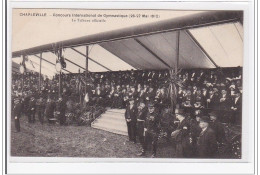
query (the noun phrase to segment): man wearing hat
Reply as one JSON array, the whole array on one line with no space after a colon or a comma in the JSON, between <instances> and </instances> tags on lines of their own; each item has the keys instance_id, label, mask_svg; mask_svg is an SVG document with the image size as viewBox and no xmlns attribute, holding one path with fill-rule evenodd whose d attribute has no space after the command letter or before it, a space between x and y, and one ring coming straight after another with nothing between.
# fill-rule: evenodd
<instances>
[{"instance_id":1,"label":"man wearing hat","mask_svg":"<svg viewBox=\"0 0 260 175\"><path fill-rule=\"evenodd\" d=\"M42 96L39 96L41 97L37 100L36 105L37 109L37 113L40 123L43 124L44 120L44 115L45 105L45 101L44 101Z\"/></svg>"},{"instance_id":2,"label":"man wearing hat","mask_svg":"<svg viewBox=\"0 0 260 175\"><path fill-rule=\"evenodd\" d=\"M192 148L191 150L192 143L192 139L190 136L190 123L186 117L186 115L183 109L176 109L175 111L176 119L180 121L179 122L177 129L172 134L172 136L175 140L176 144L176 157L180 157L180 158L184 157L186 158L191 157L192 153Z\"/></svg>"},{"instance_id":3,"label":"man wearing hat","mask_svg":"<svg viewBox=\"0 0 260 175\"><path fill-rule=\"evenodd\" d=\"M51 120L50 119L54 118L54 113L56 106L52 99L53 98L49 95L48 97L46 106L45 111L46 118L47 118L49 123L51 123Z\"/></svg>"},{"instance_id":4,"label":"man wearing hat","mask_svg":"<svg viewBox=\"0 0 260 175\"><path fill-rule=\"evenodd\" d=\"M148 106L148 112L146 118L144 132L145 140L144 144L142 148L142 152L139 154L137 155L142 156L144 156L147 150L147 147L150 142L152 142L152 157L153 159L156 155L157 149L157 144L159 132L160 131L159 126L160 120L158 115L155 111L155 107L153 103L149 103Z\"/></svg>"},{"instance_id":5,"label":"man wearing hat","mask_svg":"<svg viewBox=\"0 0 260 175\"><path fill-rule=\"evenodd\" d=\"M35 98L32 96L29 102L28 118L29 123L34 123L35 122L35 118L36 104Z\"/></svg>"},{"instance_id":6,"label":"man wearing hat","mask_svg":"<svg viewBox=\"0 0 260 175\"><path fill-rule=\"evenodd\" d=\"M222 123L217 120L217 113L213 111L209 113L210 121L210 126L215 133L216 139L219 144L225 143L226 141L226 139L224 127Z\"/></svg>"},{"instance_id":7,"label":"man wearing hat","mask_svg":"<svg viewBox=\"0 0 260 175\"><path fill-rule=\"evenodd\" d=\"M201 129L199 125L201 116L202 116L202 111L200 110L195 110L195 119L191 119L190 122L190 131L192 146L192 156L195 157L196 157L197 147L197 139L201 131Z\"/></svg>"},{"instance_id":8,"label":"man wearing hat","mask_svg":"<svg viewBox=\"0 0 260 175\"><path fill-rule=\"evenodd\" d=\"M133 98L130 98L128 101L129 103L126 108L125 114L125 118L127 126L129 141L131 141L135 143L136 143L136 127L137 117L136 119L137 112L137 108L135 104L135 102Z\"/></svg>"},{"instance_id":9,"label":"man wearing hat","mask_svg":"<svg viewBox=\"0 0 260 175\"><path fill-rule=\"evenodd\" d=\"M65 110L66 112L66 101L61 97L59 97L59 98L56 105L56 110L58 114L59 122L60 120L60 125L65 125L66 121Z\"/></svg>"},{"instance_id":10,"label":"man wearing hat","mask_svg":"<svg viewBox=\"0 0 260 175\"><path fill-rule=\"evenodd\" d=\"M30 96L29 92L27 93L28 92L24 92L23 108L23 110L22 108L24 115L28 117L28 121L29 119L29 110L30 112L29 108Z\"/></svg>"},{"instance_id":11,"label":"man wearing hat","mask_svg":"<svg viewBox=\"0 0 260 175\"><path fill-rule=\"evenodd\" d=\"M209 127L209 123L210 121L209 117L205 116L202 116L200 120L200 126L202 130L199 136L197 144L198 157L203 158L215 158L217 153L217 142L214 131Z\"/></svg>"},{"instance_id":12,"label":"man wearing hat","mask_svg":"<svg viewBox=\"0 0 260 175\"><path fill-rule=\"evenodd\" d=\"M221 90L221 93L219 101L219 108L222 110L229 110L228 107L229 105L230 107L230 98L227 92L226 88L223 87Z\"/></svg>"},{"instance_id":13,"label":"man wearing hat","mask_svg":"<svg viewBox=\"0 0 260 175\"><path fill-rule=\"evenodd\" d=\"M217 92L218 91L217 88L210 88L208 98L207 96L206 104L206 108L214 109L218 107L217 106L219 102L218 103L219 98Z\"/></svg>"},{"instance_id":14,"label":"man wearing hat","mask_svg":"<svg viewBox=\"0 0 260 175\"><path fill-rule=\"evenodd\" d=\"M19 120L21 116L22 109L22 105L19 99L18 98L14 100L14 104L13 113L15 122L15 126L16 132L20 132L20 122Z\"/></svg>"},{"instance_id":15,"label":"man wearing hat","mask_svg":"<svg viewBox=\"0 0 260 175\"><path fill-rule=\"evenodd\" d=\"M166 134L164 134L168 143L169 141L170 143L170 139L172 131L175 129L174 121L174 117L171 111L170 112L170 107L165 107L163 111L162 109L161 115L162 113L160 122L162 131Z\"/></svg>"},{"instance_id":16,"label":"man wearing hat","mask_svg":"<svg viewBox=\"0 0 260 175\"><path fill-rule=\"evenodd\" d=\"M231 110L233 111L231 121L233 123L241 124L242 118L242 99L240 91L237 88L234 93L235 93L231 103Z\"/></svg>"},{"instance_id":17,"label":"man wearing hat","mask_svg":"<svg viewBox=\"0 0 260 175\"><path fill-rule=\"evenodd\" d=\"M150 86L148 92L146 93L146 97L145 98L147 102L147 103L155 101L154 100L156 95L156 91L155 93L153 86Z\"/></svg>"},{"instance_id":18,"label":"man wearing hat","mask_svg":"<svg viewBox=\"0 0 260 175\"><path fill-rule=\"evenodd\" d=\"M142 146L143 148L144 146L144 129L145 123L147 112L147 107L146 107L144 102L142 101L140 101L139 104L137 114L137 135Z\"/></svg>"}]
</instances>

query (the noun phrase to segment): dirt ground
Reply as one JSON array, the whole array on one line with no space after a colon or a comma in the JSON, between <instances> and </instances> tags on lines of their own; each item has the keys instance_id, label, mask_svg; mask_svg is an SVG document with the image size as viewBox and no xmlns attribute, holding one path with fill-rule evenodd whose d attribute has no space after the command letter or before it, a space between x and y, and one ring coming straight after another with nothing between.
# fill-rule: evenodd
<instances>
[{"instance_id":1,"label":"dirt ground","mask_svg":"<svg viewBox=\"0 0 260 175\"><path fill-rule=\"evenodd\" d=\"M132 143L127 141L129 139L125 136L119 135L85 126L68 126L50 125L45 122L42 126L38 120L33 124L29 124L26 117L22 117L20 120L21 128L21 132L15 133L14 121L12 119L11 130L11 156L23 156L46 157L100 157L127 158L140 157L136 155L141 152L141 145ZM162 140L158 144L158 150L157 157L164 158L174 158L174 150L172 144L169 144ZM146 157L151 157L151 151L149 151Z\"/></svg>"}]
</instances>

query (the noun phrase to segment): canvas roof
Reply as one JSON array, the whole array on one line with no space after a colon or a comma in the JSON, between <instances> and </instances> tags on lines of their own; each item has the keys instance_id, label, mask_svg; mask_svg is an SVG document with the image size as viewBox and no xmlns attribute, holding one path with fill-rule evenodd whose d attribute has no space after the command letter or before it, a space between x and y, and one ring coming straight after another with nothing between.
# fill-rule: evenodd
<instances>
[{"instance_id":1,"label":"canvas roof","mask_svg":"<svg viewBox=\"0 0 260 175\"><path fill-rule=\"evenodd\" d=\"M63 70L64 73L76 73L80 70L82 73L85 69L85 61L86 45L89 45L88 49L89 55L89 71L93 72L116 71L121 70L140 69L144 70L151 69L167 69L172 68L176 65L177 49L177 30L164 31L143 35L130 37L126 37L122 39L112 40L108 42L98 42L96 43L70 47L65 48L63 53L67 64L66 70ZM240 20L234 20L221 23L198 27L193 27L180 30L179 51L179 67L184 68L204 68L227 67L243 66L243 27ZM42 73L50 77L56 74L55 65L57 56L51 52L46 51L42 53ZM39 54L28 54L28 61L26 63L27 68L35 71L39 70L40 61ZM21 56L13 57L12 61L19 64L22 60Z\"/></svg>"}]
</instances>

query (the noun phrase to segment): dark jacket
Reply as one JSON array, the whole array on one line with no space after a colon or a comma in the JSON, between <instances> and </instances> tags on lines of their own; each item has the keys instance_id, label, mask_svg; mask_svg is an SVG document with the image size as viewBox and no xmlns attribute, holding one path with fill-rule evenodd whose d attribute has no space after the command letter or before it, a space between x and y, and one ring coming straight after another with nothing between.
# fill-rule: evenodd
<instances>
[{"instance_id":1,"label":"dark jacket","mask_svg":"<svg viewBox=\"0 0 260 175\"><path fill-rule=\"evenodd\" d=\"M156 112L150 113L148 111L145 123L145 128L147 128L147 132L155 133L159 133L160 129L159 127L160 121L158 114ZM152 119L153 118L155 119Z\"/></svg>"},{"instance_id":2,"label":"dark jacket","mask_svg":"<svg viewBox=\"0 0 260 175\"><path fill-rule=\"evenodd\" d=\"M185 141L186 142L188 140L190 132L190 123L188 119L186 118L182 120L179 124L176 130L180 130L180 131L177 137L176 138L176 142L181 142Z\"/></svg>"},{"instance_id":3,"label":"dark jacket","mask_svg":"<svg viewBox=\"0 0 260 175\"><path fill-rule=\"evenodd\" d=\"M62 101L58 101L56 105L56 110L60 112L61 115L65 115L66 107L66 103L63 99Z\"/></svg>"},{"instance_id":4,"label":"dark jacket","mask_svg":"<svg viewBox=\"0 0 260 175\"><path fill-rule=\"evenodd\" d=\"M220 103L220 99L224 97L223 96L222 93L219 97L219 109L224 110L229 110L229 109L231 105L231 99L229 95L227 94L226 93L225 100L221 102Z\"/></svg>"},{"instance_id":5,"label":"dark jacket","mask_svg":"<svg viewBox=\"0 0 260 175\"><path fill-rule=\"evenodd\" d=\"M36 110L36 101L34 100L30 100L29 103L29 111L31 111L32 112Z\"/></svg>"},{"instance_id":6,"label":"dark jacket","mask_svg":"<svg viewBox=\"0 0 260 175\"><path fill-rule=\"evenodd\" d=\"M37 111L40 112L44 112L45 108L45 102L42 98L42 100L40 99L39 98L36 102Z\"/></svg>"},{"instance_id":7,"label":"dark jacket","mask_svg":"<svg viewBox=\"0 0 260 175\"><path fill-rule=\"evenodd\" d=\"M197 145L198 149L198 156L201 158L214 158L216 156L217 152L217 142L214 131L210 128L208 127L206 130L201 132L199 137L198 140Z\"/></svg>"},{"instance_id":8,"label":"dark jacket","mask_svg":"<svg viewBox=\"0 0 260 175\"><path fill-rule=\"evenodd\" d=\"M45 114L47 118L53 118L54 116L55 107L56 107L54 102L52 101L48 102L47 103L45 111Z\"/></svg>"},{"instance_id":9,"label":"dark jacket","mask_svg":"<svg viewBox=\"0 0 260 175\"><path fill-rule=\"evenodd\" d=\"M232 107L237 108L237 111L241 111L242 109L242 98L241 95L235 103L235 99L237 98L233 98L232 101L232 105L230 106L234 106Z\"/></svg>"},{"instance_id":10,"label":"dark jacket","mask_svg":"<svg viewBox=\"0 0 260 175\"><path fill-rule=\"evenodd\" d=\"M167 129L173 131L174 127L174 116L170 113L163 113L163 114L160 121L161 122L161 126L163 129Z\"/></svg>"},{"instance_id":11,"label":"dark jacket","mask_svg":"<svg viewBox=\"0 0 260 175\"><path fill-rule=\"evenodd\" d=\"M210 102L207 102L206 106L207 108L216 109L218 104L219 104L219 99L218 95L215 94L212 96L209 94L207 99L210 99Z\"/></svg>"},{"instance_id":12,"label":"dark jacket","mask_svg":"<svg viewBox=\"0 0 260 175\"><path fill-rule=\"evenodd\" d=\"M14 105L14 109L13 113L14 117L16 117L20 118L21 117L22 107L21 103L19 101L19 103Z\"/></svg>"},{"instance_id":13,"label":"dark jacket","mask_svg":"<svg viewBox=\"0 0 260 175\"><path fill-rule=\"evenodd\" d=\"M210 127L215 133L216 139L218 143L225 143L226 141L225 131L224 128L223 124L218 121L215 121L210 123Z\"/></svg>"},{"instance_id":14,"label":"dark jacket","mask_svg":"<svg viewBox=\"0 0 260 175\"><path fill-rule=\"evenodd\" d=\"M125 119L131 119L132 121L136 121L137 117L136 119L137 109L135 105L133 105L133 106L130 110L130 105L128 105L126 109L125 115Z\"/></svg>"},{"instance_id":15,"label":"dark jacket","mask_svg":"<svg viewBox=\"0 0 260 175\"><path fill-rule=\"evenodd\" d=\"M137 113L137 120L144 121L145 121L147 113L147 109L145 108L141 109L143 110L138 110Z\"/></svg>"}]
</instances>

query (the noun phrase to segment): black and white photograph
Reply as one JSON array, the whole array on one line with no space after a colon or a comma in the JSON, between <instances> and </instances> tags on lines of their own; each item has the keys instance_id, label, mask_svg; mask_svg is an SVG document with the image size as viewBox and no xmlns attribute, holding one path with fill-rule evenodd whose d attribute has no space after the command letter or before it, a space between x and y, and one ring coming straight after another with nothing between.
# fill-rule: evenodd
<instances>
[{"instance_id":1,"label":"black and white photograph","mask_svg":"<svg viewBox=\"0 0 260 175\"><path fill-rule=\"evenodd\" d=\"M108 10L96 9L58 9L12 8L11 52L10 101L10 111L8 131L10 135L10 158L29 157L112 158L167 159L182 160L189 159L208 160L213 159L226 160L231 159L240 160L244 157L242 144L244 137L242 133L242 129L244 118L242 114L243 99L244 31L244 10L126 10L112 9Z\"/></svg>"}]
</instances>

